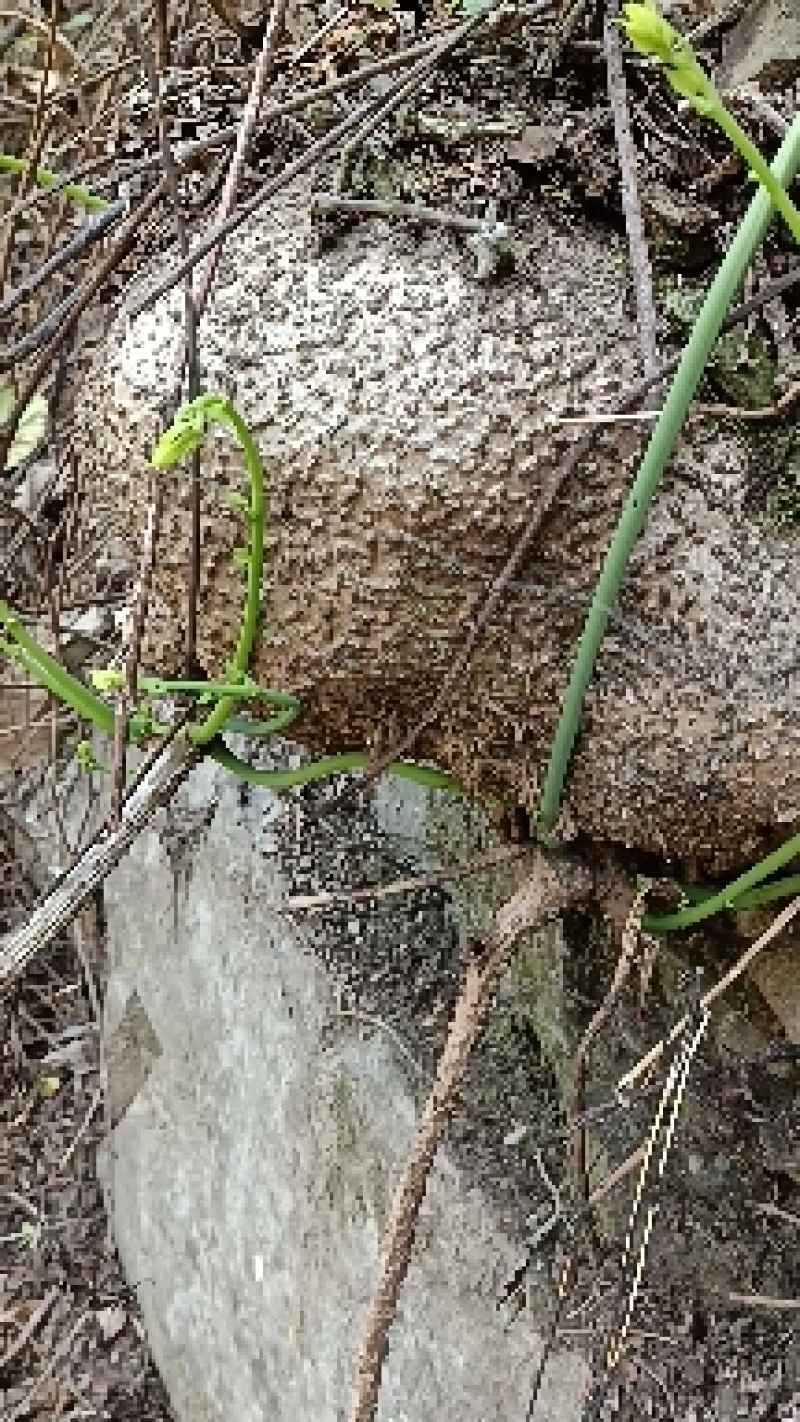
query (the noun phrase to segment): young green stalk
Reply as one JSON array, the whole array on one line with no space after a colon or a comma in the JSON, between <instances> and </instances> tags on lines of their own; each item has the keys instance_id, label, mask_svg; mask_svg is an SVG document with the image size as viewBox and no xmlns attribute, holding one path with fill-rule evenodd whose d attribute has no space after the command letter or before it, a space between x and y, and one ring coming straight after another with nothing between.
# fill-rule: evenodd
<instances>
[{"instance_id":1,"label":"young green stalk","mask_svg":"<svg viewBox=\"0 0 800 1422\"><path fill-rule=\"evenodd\" d=\"M565 779L580 725L586 694L590 685L609 618L617 600L633 549L645 523L647 514L673 450L728 309L767 230L773 210L769 193L761 187L752 200L744 219L706 297L616 527L592 598L551 747L538 813L540 832L547 837L557 818ZM800 114L794 120L771 169L775 179L783 188L792 181L800 164Z\"/></svg>"},{"instance_id":2,"label":"young green stalk","mask_svg":"<svg viewBox=\"0 0 800 1422\"><path fill-rule=\"evenodd\" d=\"M650 3L629 3L624 8L620 24L634 49L660 63L673 90L684 99L702 116L717 124L745 160L753 174L767 191L774 206L784 219L796 241L800 244L800 213L756 146L750 139L727 108L712 82L701 66L688 40L660 15L651 0Z\"/></svg>"},{"instance_id":3,"label":"young green stalk","mask_svg":"<svg viewBox=\"0 0 800 1422\"><path fill-rule=\"evenodd\" d=\"M73 676L50 655L27 630L21 621L4 602L0 602L0 627L5 628L6 638L0 642L0 649L29 675L62 703L74 710L80 719L107 733L113 732L114 717L110 707Z\"/></svg>"},{"instance_id":4,"label":"young green stalk","mask_svg":"<svg viewBox=\"0 0 800 1422\"><path fill-rule=\"evenodd\" d=\"M247 522L249 533L249 545L242 558L247 567L247 585L244 611L237 646L227 672L232 682L245 682L256 637L260 610L260 594L264 547L265 504L263 472L257 448L246 424L227 398L207 395L199 397L181 408L169 429L159 438L151 458L151 465L158 470L168 469L201 445L208 422L214 421L230 429L236 437L241 447L250 489L250 503L236 500L234 506ZM206 745L219 735L235 708L238 696L223 696L200 725L191 728L189 735L195 745Z\"/></svg>"}]
</instances>

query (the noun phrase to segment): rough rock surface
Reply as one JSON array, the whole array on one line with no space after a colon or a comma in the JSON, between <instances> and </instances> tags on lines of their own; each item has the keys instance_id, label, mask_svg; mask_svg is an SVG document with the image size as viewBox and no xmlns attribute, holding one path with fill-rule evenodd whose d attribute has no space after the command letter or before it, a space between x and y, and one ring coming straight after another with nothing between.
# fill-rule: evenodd
<instances>
[{"instance_id":1,"label":"rough rock surface","mask_svg":"<svg viewBox=\"0 0 800 1422\"><path fill-rule=\"evenodd\" d=\"M765 83L790 81L800 73L800 0L754 0L728 35L724 49L722 68L718 77L722 85L732 88L750 82Z\"/></svg>"},{"instance_id":2,"label":"rough rock surface","mask_svg":"<svg viewBox=\"0 0 800 1422\"><path fill-rule=\"evenodd\" d=\"M321 255L309 233L305 202L264 213L229 240L202 336L203 386L231 394L251 424L264 457L270 492L269 574L255 675L264 683L298 692L306 710L294 734L315 751L387 745L427 707L465 637L465 626L577 432L559 417L600 407L636 377L639 356L628 312L623 252L613 238L536 216L519 236L517 273L487 286L476 284L470 260L450 235L417 236L376 222L359 227ZM637 552L590 693L569 787L570 821L592 836L719 867L745 861L800 817L800 728L797 717L798 554L792 536L759 527L745 511L747 452L735 434L695 423L681 442ZM570 475L520 578L497 613L449 710L418 743L417 752L451 768L469 788L532 805L587 603L643 438L640 425L620 424L600 430L592 454ZM84 462L98 520L137 541L143 514L146 452L159 424L158 404L173 381L182 314L179 294L115 334L83 404ZM203 555L199 656L210 673L219 673L234 644L242 595L241 573L230 562L242 528L219 496L240 481L239 455L226 435L210 438L203 454ZM187 577L188 522L185 474L170 484L147 661L164 670L179 666Z\"/></svg>"},{"instance_id":3,"label":"rough rock surface","mask_svg":"<svg viewBox=\"0 0 800 1422\"><path fill-rule=\"evenodd\" d=\"M454 947L441 890L384 904L372 938L362 904L326 916L321 935L275 912L288 887L281 855L302 866L293 840L302 806L260 792L243 800L233 779L208 765L195 772L159 825L145 833L105 886L109 957L106 1003L106 1044L114 1120L104 1171L114 1231L129 1279L137 1288L153 1351L180 1422L340 1422L346 1415L362 1319L375 1275L381 1230L433 1059L388 1009L435 978ZM542 1339L529 1312L510 1323L498 1304L523 1248L505 1210L483 1193L443 1149L432 1176L386 1367L377 1422L499 1422L523 1414ZM559 1345L548 1365L539 1405L550 1422L579 1422L589 1372L581 1356ZM424 853L426 817L405 789L392 825L396 841L415 835L414 852ZM506 1060L494 1128L513 1125L515 1082ZM494 1164L499 1189L519 1147ZM536 1067L529 1050L524 1072L532 1083Z\"/></svg>"}]
</instances>

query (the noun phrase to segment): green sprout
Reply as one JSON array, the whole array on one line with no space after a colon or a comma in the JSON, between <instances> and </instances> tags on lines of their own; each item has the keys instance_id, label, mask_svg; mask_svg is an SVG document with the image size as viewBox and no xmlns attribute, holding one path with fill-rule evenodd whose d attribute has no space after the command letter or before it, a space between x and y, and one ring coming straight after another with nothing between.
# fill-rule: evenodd
<instances>
[{"instance_id":1,"label":"green sprout","mask_svg":"<svg viewBox=\"0 0 800 1422\"><path fill-rule=\"evenodd\" d=\"M644 3L629 3L624 7L620 25L635 50L660 64L673 91L691 105L697 113L715 123L739 152L760 184L766 189L776 210L781 214L796 241L800 244L800 213L758 149L728 110L713 83L701 66L689 41L658 13L654 0L644 0Z\"/></svg>"},{"instance_id":2,"label":"green sprout","mask_svg":"<svg viewBox=\"0 0 800 1422\"><path fill-rule=\"evenodd\" d=\"M633 551L721 329L727 311L768 228L773 209L777 209L800 244L800 215L786 193L800 166L800 116L794 120L771 168L733 119L684 38L658 14L653 3L626 4L621 23L635 49L661 62L672 88L702 115L717 123L751 167L762 188L755 195L701 307L609 545L583 629L550 748L537 817L540 838L546 843L557 820L570 760L580 728L584 704L610 616L615 605ZM795 890L797 876L764 884L776 870L800 854L799 834L722 889L686 891L690 904L673 913L645 915L641 924L647 932L667 932L689 928L715 914L769 902Z\"/></svg>"},{"instance_id":3,"label":"green sprout","mask_svg":"<svg viewBox=\"0 0 800 1422\"><path fill-rule=\"evenodd\" d=\"M107 771L107 767L98 762L95 756L90 742L86 740L80 740L75 748L74 759L81 769L88 773Z\"/></svg>"}]
</instances>

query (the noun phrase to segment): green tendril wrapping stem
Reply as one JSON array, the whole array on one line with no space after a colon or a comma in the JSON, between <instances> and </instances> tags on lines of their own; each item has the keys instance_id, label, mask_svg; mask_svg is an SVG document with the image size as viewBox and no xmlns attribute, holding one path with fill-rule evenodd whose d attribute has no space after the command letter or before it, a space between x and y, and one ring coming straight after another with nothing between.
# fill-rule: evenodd
<instances>
[{"instance_id":1,"label":"green tendril wrapping stem","mask_svg":"<svg viewBox=\"0 0 800 1422\"><path fill-rule=\"evenodd\" d=\"M152 453L151 464L157 469L167 469L200 446L209 422L214 421L230 429L236 437L241 448L250 490L250 503L239 508L248 525L249 543L246 551L247 585L244 609L237 646L227 672L230 680L244 682L247 676L258 627L264 547L265 503L263 471L257 448L247 425L227 398L205 395L191 401L180 410L172 425L161 437ZM235 708L237 697L221 697L204 721L190 730L190 738L196 746L206 745L217 737Z\"/></svg>"}]
</instances>

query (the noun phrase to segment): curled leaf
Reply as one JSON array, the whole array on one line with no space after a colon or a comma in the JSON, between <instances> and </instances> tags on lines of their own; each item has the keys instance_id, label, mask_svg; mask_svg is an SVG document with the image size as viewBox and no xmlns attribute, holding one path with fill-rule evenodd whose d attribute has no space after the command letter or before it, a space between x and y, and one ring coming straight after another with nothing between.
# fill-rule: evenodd
<instances>
[{"instance_id":1,"label":"curled leaf","mask_svg":"<svg viewBox=\"0 0 800 1422\"><path fill-rule=\"evenodd\" d=\"M182 408L175 417L171 426L160 436L153 449L150 460L151 466L158 470L168 470L199 448L204 436L206 423L204 413L190 404Z\"/></svg>"},{"instance_id":2,"label":"curled leaf","mask_svg":"<svg viewBox=\"0 0 800 1422\"><path fill-rule=\"evenodd\" d=\"M41 395L37 394L31 400L24 410L19 422L6 459L6 469L15 469L33 454L46 434L49 410L47 400ZM5 422L11 414L15 403L15 397L12 390L5 388L0 391L0 422Z\"/></svg>"}]
</instances>

